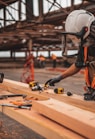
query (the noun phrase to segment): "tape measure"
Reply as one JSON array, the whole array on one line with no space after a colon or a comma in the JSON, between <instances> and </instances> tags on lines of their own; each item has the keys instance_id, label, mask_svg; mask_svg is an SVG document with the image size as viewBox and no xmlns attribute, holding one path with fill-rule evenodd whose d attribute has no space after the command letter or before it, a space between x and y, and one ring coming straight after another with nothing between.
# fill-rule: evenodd
<instances>
[{"instance_id":1,"label":"tape measure","mask_svg":"<svg viewBox=\"0 0 95 139\"><path fill-rule=\"evenodd\" d=\"M55 88L54 91L54 93L59 94L63 94L64 92L64 88Z\"/></svg>"}]
</instances>

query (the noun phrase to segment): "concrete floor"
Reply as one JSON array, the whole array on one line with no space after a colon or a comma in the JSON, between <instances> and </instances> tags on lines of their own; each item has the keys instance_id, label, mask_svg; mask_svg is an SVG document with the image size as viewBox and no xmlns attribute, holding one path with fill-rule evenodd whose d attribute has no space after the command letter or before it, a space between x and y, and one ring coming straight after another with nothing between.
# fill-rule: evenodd
<instances>
[{"instance_id":1,"label":"concrete floor","mask_svg":"<svg viewBox=\"0 0 95 139\"><path fill-rule=\"evenodd\" d=\"M45 139L45 138L37 133L21 124L5 115L0 112L0 139Z\"/></svg>"},{"instance_id":2,"label":"concrete floor","mask_svg":"<svg viewBox=\"0 0 95 139\"><path fill-rule=\"evenodd\" d=\"M5 60L4 62L4 60L0 62L0 72L3 72L5 76L5 78L18 81L21 81L21 77L24 71L23 67L25 63L23 61L19 60L14 61L10 60L12 61L7 60L7 61ZM73 93L77 94L82 95L84 92L83 88L85 84L84 79L84 75L79 72L79 73L71 77L69 77L56 84L55 88L59 87L63 87L65 91L65 92L70 91ZM61 64L57 64L57 68L53 69L52 68L52 64L46 64L46 67L44 68L35 68L34 71L34 78L36 82L37 80L40 84L44 84L47 80L59 75L59 73L60 75L63 69L64 71L64 68L62 64L61 62ZM50 70L51 69L53 70ZM58 70L59 69L61 70Z\"/></svg>"},{"instance_id":3,"label":"concrete floor","mask_svg":"<svg viewBox=\"0 0 95 139\"><path fill-rule=\"evenodd\" d=\"M50 87L52 88L63 87L65 91L65 92L70 91L73 93L77 94L82 95L84 92L83 88L85 84L84 83L84 76L83 74L79 72L78 74L71 76L73 77L68 77L68 78L61 81L62 82L57 83L55 87ZM44 84L47 80L57 76L62 73L62 69L65 69L61 67L61 68L52 69L51 71L51 67L47 67L45 68L41 68L43 69L37 68L35 68L34 71L34 78L36 82L37 80L40 84ZM5 78L17 81L20 81L24 70L23 68L2 68L1 70L0 68L0 72L3 72L5 76Z\"/></svg>"}]
</instances>

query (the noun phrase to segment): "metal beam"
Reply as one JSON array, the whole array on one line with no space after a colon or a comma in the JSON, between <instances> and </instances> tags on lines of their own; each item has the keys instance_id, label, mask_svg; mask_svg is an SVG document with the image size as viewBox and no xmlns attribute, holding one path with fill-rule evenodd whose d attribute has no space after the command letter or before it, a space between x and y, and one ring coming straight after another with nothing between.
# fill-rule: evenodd
<instances>
[{"instance_id":1,"label":"metal beam","mask_svg":"<svg viewBox=\"0 0 95 139\"><path fill-rule=\"evenodd\" d=\"M33 11L33 0L26 0L26 20L31 20L34 14Z\"/></svg>"}]
</instances>

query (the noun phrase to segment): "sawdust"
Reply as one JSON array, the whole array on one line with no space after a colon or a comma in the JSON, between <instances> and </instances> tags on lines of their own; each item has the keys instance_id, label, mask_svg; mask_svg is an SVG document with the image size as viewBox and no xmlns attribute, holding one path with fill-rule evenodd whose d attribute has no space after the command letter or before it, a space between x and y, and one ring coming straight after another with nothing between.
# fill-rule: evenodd
<instances>
[{"instance_id":1,"label":"sawdust","mask_svg":"<svg viewBox=\"0 0 95 139\"><path fill-rule=\"evenodd\" d=\"M35 132L28 128L27 128L21 124L16 121L12 119L0 112L0 119L2 119L0 122L0 139L45 139L45 138Z\"/></svg>"}]
</instances>

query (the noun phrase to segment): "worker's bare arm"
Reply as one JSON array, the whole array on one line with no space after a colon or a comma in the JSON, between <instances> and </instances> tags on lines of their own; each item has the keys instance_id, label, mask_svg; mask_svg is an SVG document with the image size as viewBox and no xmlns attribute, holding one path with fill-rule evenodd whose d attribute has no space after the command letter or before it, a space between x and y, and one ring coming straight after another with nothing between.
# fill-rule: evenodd
<instances>
[{"instance_id":1,"label":"worker's bare arm","mask_svg":"<svg viewBox=\"0 0 95 139\"><path fill-rule=\"evenodd\" d=\"M56 83L60 81L65 78L66 78L75 74L79 71L80 71L80 68L77 68L75 65L76 64L71 65L71 67L70 67L60 75L54 78L50 79L45 83L51 85L49 86L54 86L55 84Z\"/></svg>"},{"instance_id":2,"label":"worker's bare arm","mask_svg":"<svg viewBox=\"0 0 95 139\"><path fill-rule=\"evenodd\" d=\"M66 71L65 70L61 76L63 77L63 79L73 75L80 71L80 68L78 68L74 65L76 64L72 64Z\"/></svg>"}]
</instances>

